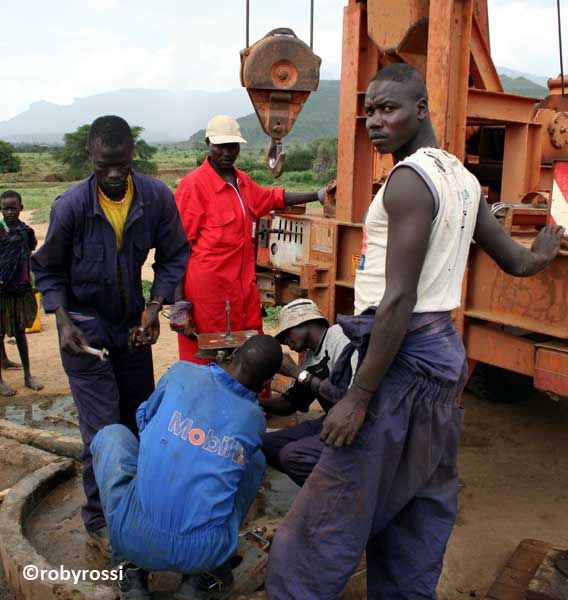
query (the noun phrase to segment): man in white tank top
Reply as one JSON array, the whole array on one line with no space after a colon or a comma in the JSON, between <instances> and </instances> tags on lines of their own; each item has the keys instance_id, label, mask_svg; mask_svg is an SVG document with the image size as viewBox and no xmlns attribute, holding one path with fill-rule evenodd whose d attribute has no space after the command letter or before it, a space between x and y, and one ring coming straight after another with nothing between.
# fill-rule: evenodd
<instances>
[{"instance_id":1,"label":"man in white tank top","mask_svg":"<svg viewBox=\"0 0 568 600\"><path fill-rule=\"evenodd\" d=\"M462 412L457 402L466 378L465 351L453 325L450 311L459 306L461 285L472 238L509 274L526 277L540 271L557 255L565 231L556 225L541 229L530 250L514 242L491 214L477 181L455 157L440 149L429 117L426 87L420 72L407 64L393 64L381 70L368 85L365 101L368 134L379 153L392 153L396 166L370 206L366 219L362 254L355 283L356 316L342 319L342 327L363 358L348 393L331 408L324 422L321 437L326 445L319 461L299 493L274 538L268 566L267 589L269 599L331 600L337 598L366 550L368 599L377 600L434 600L446 545L455 519L457 504L457 458Z\"/></svg>"}]
</instances>

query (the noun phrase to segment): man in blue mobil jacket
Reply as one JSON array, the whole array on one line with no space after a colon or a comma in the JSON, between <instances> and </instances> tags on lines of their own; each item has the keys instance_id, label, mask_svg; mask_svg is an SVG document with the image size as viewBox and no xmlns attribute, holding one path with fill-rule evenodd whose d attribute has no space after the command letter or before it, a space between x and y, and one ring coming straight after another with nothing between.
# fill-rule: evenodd
<instances>
[{"instance_id":1,"label":"man in blue mobil jacket","mask_svg":"<svg viewBox=\"0 0 568 600\"><path fill-rule=\"evenodd\" d=\"M240 348L226 371L215 364L203 366L179 360L161 379L154 393L136 412L141 441L123 425L110 425L98 433L91 444L94 468L109 529L114 565L127 562L123 569L125 576L118 586L122 598L146 600L150 598L146 584L146 570L170 570L186 574L176 598L194 597L195 592L223 591L233 582L228 560L237 548L239 527L259 488L265 467L265 459L260 449L266 422L256 396L281 366L282 354L279 342L270 336L258 335L251 338Z\"/></svg>"},{"instance_id":2,"label":"man in blue mobil jacket","mask_svg":"<svg viewBox=\"0 0 568 600\"><path fill-rule=\"evenodd\" d=\"M83 444L83 482L87 500L82 515L90 543L94 543L104 554L110 556L105 521L93 472L90 444L97 431L112 423L121 423L136 432L135 414L137 407L153 392L154 384L151 347L159 335L159 311L164 300L172 297L177 283L183 276L188 256L188 244L171 191L160 181L138 173L132 169L134 146L131 129L125 120L115 115L95 119L89 130L88 147L94 174L65 192L54 202L45 243L32 257L31 262L37 288L42 292L44 309L56 315L62 361L77 409ZM149 304L145 307L142 292L141 269L151 248L155 248L154 278ZM84 352L86 345L97 348L107 348L110 354L107 362Z\"/></svg>"}]
</instances>

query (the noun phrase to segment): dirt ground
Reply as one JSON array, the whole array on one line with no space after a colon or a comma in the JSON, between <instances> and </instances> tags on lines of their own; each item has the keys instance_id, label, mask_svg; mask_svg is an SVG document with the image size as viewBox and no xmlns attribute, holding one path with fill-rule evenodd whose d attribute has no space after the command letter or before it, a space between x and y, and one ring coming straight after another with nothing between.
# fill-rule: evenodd
<instances>
[{"instance_id":1,"label":"dirt ground","mask_svg":"<svg viewBox=\"0 0 568 600\"><path fill-rule=\"evenodd\" d=\"M466 409L460 459L461 488L458 519L450 540L439 588L440 600L454 600L469 598L481 598L519 542L525 538L535 538L568 547L568 400L556 402L539 393L529 400L518 404L496 404L483 401L467 393L463 399ZM69 395L69 388L57 353L57 336L53 317L42 315L43 332L29 336L33 373L45 383L45 389L40 394L24 388L20 371L7 371L7 382L19 389L15 399L0 401L0 405L37 405L56 395ZM165 322L160 339L154 350L156 377L160 376L177 357L176 339ZM15 347L7 346L10 357L15 358Z\"/></svg>"},{"instance_id":2,"label":"dirt ground","mask_svg":"<svg viewBox=\"0 0 568 600\"><path fill-rule=\"evenodd\" d=\"M483 598L486 591L518 544L525 538L534 538L562 546L568 545L568 400L556 402L543 395L537 394L529 400L515 404L500 404L485 402L467 393L463 400L466 409L460 456L460 473L462 485L459 498L459 515L449 544L439 588L439 600L459 600L467 598ZM17 396L11 399L0 399L0 412L9 417L6 406L35 406L55 397L69 395L68 383L60 363L54 317L42 314L42 332L29 336L32 371L46 386L40 393L24 388L21 371L4 372L6 382L17 389ZM168 328L166 319L162 319L162 334L154 350L156 379L177 359L176 337ZM16 360L17 354L15 346L7 345L9 358ZM38 225L35 230L41 240L46 228ZM3 599L0 573L0 599ZM143 277L152 280L151 272Z\"/></svg>"}]
</instances>

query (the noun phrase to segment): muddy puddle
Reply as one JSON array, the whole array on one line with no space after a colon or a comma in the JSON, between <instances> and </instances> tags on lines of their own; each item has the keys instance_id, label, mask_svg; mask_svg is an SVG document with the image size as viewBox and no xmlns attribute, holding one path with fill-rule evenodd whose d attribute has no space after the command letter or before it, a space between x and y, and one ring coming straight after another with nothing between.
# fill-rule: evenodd
<instances>
[{"instance_id":1,"label":"muddy puddle","mask_svg":"<svg viewBox=\"0 0 568 600\"><path fill-rule=\"evenodd\" d=\"M76 408L70 395L64 396L45 396L32 400L28 398L18 399L14 397L0 400L0 419L5 419L16 424L55 431L62 434L74 436L79 436L78 420Z\"/></svg>"}]
</instances>

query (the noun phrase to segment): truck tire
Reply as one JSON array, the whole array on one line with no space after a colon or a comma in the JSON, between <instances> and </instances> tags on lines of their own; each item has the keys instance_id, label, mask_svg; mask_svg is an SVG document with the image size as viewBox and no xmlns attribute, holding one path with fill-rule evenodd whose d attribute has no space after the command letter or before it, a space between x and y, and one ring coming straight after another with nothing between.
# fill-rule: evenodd
<instances>
[{"instance_id":1,"label":"truck tire","mask_svg":"<svg viewBox=\"0 0 568 600\"><path fill-rule=\"evenodd\" d=\"M487 364L481 363L477 363L466 385L466 390L472 393L482 400L504 404L511 404L525 401L529 399L536 391L531 377Z\"/></svg>"}]
</instances>

